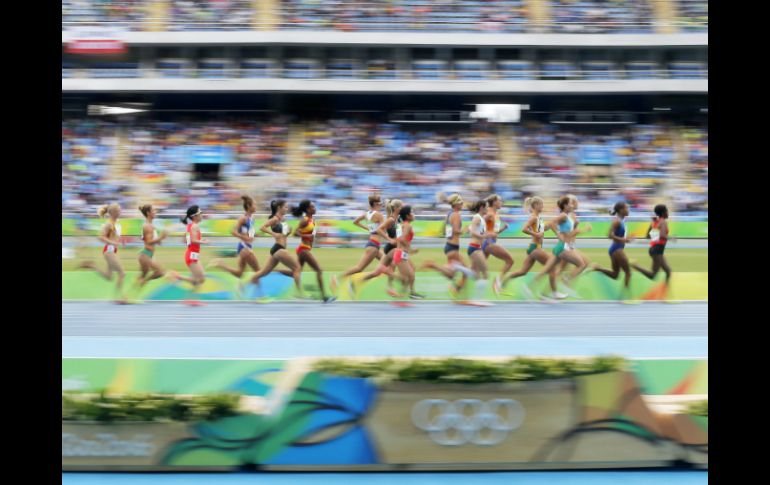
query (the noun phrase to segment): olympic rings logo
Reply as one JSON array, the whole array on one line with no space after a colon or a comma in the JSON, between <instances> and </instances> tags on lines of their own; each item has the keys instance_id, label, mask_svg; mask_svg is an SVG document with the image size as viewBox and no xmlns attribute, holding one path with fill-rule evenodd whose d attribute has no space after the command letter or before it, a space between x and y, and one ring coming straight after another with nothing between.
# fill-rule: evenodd
<instances>
[{"instance_id":1,"label":"olympic rings logo","mask_svg":"<svg viewBox=\"0 0 770 485\"><path fill-rule=\"evenodd\" d=\"M494 399L487 402L476 399L462 399L451 402L441 399L426 399L415 404L411 413L412 422L418 428L428 432L429 436L435 443L446 446L457 446L469 443L484 446L496 445L502 442L509 433L522 425L525 417L525 410L519 402L511 399Z\"/></svg>"}]
</instances>

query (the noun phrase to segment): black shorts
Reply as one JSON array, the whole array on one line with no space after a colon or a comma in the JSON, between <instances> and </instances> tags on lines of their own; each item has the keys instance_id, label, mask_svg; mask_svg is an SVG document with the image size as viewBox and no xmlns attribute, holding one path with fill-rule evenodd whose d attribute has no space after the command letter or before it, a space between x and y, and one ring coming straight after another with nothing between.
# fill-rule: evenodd
<instances>
[{"instance_id":1,"label":"black shorts","mask_svg":"<svg viewBox=\"0 0 770 485\"><path fill-rule=\"evenodd\" d=\"M649 250L649 254L650 256L659 255L664 255L665 245L654 245L656 246L651 246Z\"/></svg>"},{"instance_id":2,"label":"black shorts","mask_svg":"<svg viewBox=\"0 0 770 485\"><path fill-rule=\"evenodd\" d=\"M454 244L450 243L446 243L444 249L444 253L447 254L450 252L455 251L459 251L460 247L459 245Z\"/></svg>"},{"instance_id":3,"label":"black shorts","mask_svg":"<svg viewBox=\"0 0 770 485\"><path fill-rule=\"evenodd\" d=\"M271 256L275 254L276 252L280 250L285 249L285 247L277 243L271 248L270 253Z\"/></svg>"},{"instance_id":4,"label":"black shorts","mask_svg":"<svg viewBox=\"0 0 770 485\"><path fill-rule=\"evenodd\" d=\"M390 243L386 243L383 247L384 254L386 255L392 250L396 248L396 246Z\"/></svg>"}]
</instances>

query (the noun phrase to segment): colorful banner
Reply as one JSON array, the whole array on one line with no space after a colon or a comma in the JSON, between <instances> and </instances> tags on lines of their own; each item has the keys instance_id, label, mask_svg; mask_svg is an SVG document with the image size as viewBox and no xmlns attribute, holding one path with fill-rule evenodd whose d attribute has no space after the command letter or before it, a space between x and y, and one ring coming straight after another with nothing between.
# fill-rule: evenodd
<instances>
[{"instance_id":1,"label":"colorful banner","mask_svg":"<svg viewBox=\"0 0 770 485\"><path fill-rule=\"evenodd\" d=\"M318 219L318 238L331 237L366 237L366 233L353 224L352 220L332 219ZM72 236L81 233L85 235L96 235L105 221L97 218L87 218L79 220L72 218L62 218L62 236ZM671 235L679 238L708 238L708 221L682 221L670 220ZM207 236L230 236L230 232L236 223L236 219L204 219L201 224L202 230ZM444 221L428 221L419 219L414 222L415 236L444 238ZM509 227L501 234L501 238L531 238L522 232L526 219L502 217L503 221L508 223ZM591 224L592 230L579 236L583 238L607 238L611 221L608 217L607 219L597 221L584 221ZM123 236L140 236L143 219L137 218L126 218L120 220ZM626 225L629 236L640 238L645 237L649 224L649 220L629 221ZM184 227L177 219L158 219L155 224L174 233L182 234ZM299 223L291 217L288 222L293 228ZM553 232L548 232L545 239L555 239ZM257 224L263 223L265 219L256 219ZM258 233L257 237L268 237ZM463 224L470 223L468 218Z\"/></svg>"},{"instance_id":2,"label":"colorful banner","mask_svg":"<svg viewBox=\"0 0 770 485\"><path fill-rule=\"evenodd\" d=\"M541 469L616 468L666 466L683 461L698 467L708 467L708 418L682 414L682 410L662 411L651 409L642 390L649 385L631 372L612 372L568 379L490 384L378 383L370 379L334 376L310 371L301 376L285 397L262 412L244 412L237 416L186 425L178 423L108 423L62 422L62 466L64 470L91 469L172 470L191 469L232 469L248 465L278 470L322 470L332 466L351 470L367 468L389 470L409 468L432 469ZM71 381L73 371L87 376L106 363L77 358L63 367L62 383ZM131 359L112 363L113 367L163 366L159 362ZM241 378L249 378L254 370L243 367ZM222 368L244 366L242 361L232 361ZM687 361L691 367L701 365L704 361Z\"/></svg>"},{"instance_id":3,"label":"colorful banner","mask_svg":"<svg viewBox=\"0 0 770 485\"><path fill-rule=\"evenodd\" d=\"M293 300L296 287L292 279L279 273L272 273L261 279L259 287L248 284L240 290L237 278L221 273L210 273L196 296L203 300L242 301L263 298L283 300ZM629 300L662 300L679 301L708 300L708 272L673 273L670 286L667 293L664 284L664 276L662 271L654 282L636 273L631 279ZM73 271L62 273L62 300L109 300L115 298L114 283L107 282L98 275L91 272ZM622 294L622 277L615 281L598 273L588 273L577 279L573 286L579 300L619 300ZM394 301L386 292L387 277L382 276L361 285L362 273L353 277L353 293L348 285L341 285L336 294L340 300L379 301ZM186 282L172 283L165 280L155 280L148 283L141 291L130 293L129 297L139 300L156 301L176 301L190 298L192 287ZM426 300L450 300L449 281L440 274L419 272L416 278L415 287L418 292L426 295ZM483 299L491 301L522 301L527 299L523 289L524 284L529 286L536 273L529 274L511 281L499 296L495 295L490 284ZM302 272L302 285L306 294L320 300L320 292L315 273ZM548 283L544 277L539 286L532 288L535 294L546 290ZM324 276L327 290L331 288L331 277L334 273L326 272ZM136 278L137 272L126 272L127 285ZM469 292L473 285L468 285Z\"/></svg>"}]
</instances>

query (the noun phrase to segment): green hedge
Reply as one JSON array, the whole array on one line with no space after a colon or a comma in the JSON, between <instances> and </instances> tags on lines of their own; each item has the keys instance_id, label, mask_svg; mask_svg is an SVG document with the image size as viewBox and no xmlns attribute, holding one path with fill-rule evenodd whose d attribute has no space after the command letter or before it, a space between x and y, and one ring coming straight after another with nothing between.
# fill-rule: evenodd
<instances>
[{"instance_id":1,"label":"green hedge","mask_svg":"<svg viewBox=\"0 0 770 485\"><path fill-rule=\"evenodd\" d=\"M698 416L708 417L708 400L702 401L690 404L687 408L687 414Z\"/></svg>"},{"instance_id":2,"label":"green hedge","mask_svg":"<svg viewBox=\"0 0 770 485\"><path fill-rule=\"evenodd\" d=\"M240 396L236 394L217 394L189 397L184 397L155 394L132 394L116 396L109 396L103 393L97 395L69 393L62 393L62 421L132 422L139 421L179 421L183 422L198 421L208 421L239 414L237 409Z\"/></svg>"},{"instance_id":3,"label":"green hedge","mask_svg":"<svg viewBox=\"0 0 770 485\"><path fill-rule=\"evenodd\" d=\"M353 377L373 378L378 381L452 383L493 383L517 381L534 381L563 378L622 370L626 368L624 359L613 356L603 356L587 360L531 358L518 357L504 362L450 358L437 360L419 359L400 361L389 359L373 361L359 361L343 359L325 359L317 361L313 366L313 370L328 374Z\"/></svg>"}]
</instances>

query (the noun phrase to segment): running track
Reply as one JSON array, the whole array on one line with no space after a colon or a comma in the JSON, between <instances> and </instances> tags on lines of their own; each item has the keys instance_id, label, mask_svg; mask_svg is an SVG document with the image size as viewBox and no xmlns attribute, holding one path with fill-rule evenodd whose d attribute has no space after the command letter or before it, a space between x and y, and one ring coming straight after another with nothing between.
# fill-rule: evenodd
<instances>
[{"instance_id":1,"label":"running track","mask_svg":"<svg viewBox=\"0 0 770 485\"><path fill-rule=\"evenodd\" d=\"M453 355L476 356L527 355L591 355L614 353L630 358L706 358L708 354L708 303L697 303L624 305L617 303L574 302L552 305L520 303L506 303L487 308L460 307L449 303L419 302L410 308L397 308L387 303L346 302L323 305L316 303L274 303L266 305L247 303L213 303L201 308L190 308L174 302L126 306L97 302L62 302L62 339L63 357L229 358L285 358L322 355L373 356Z\"/></svg>"}]
</instances>

